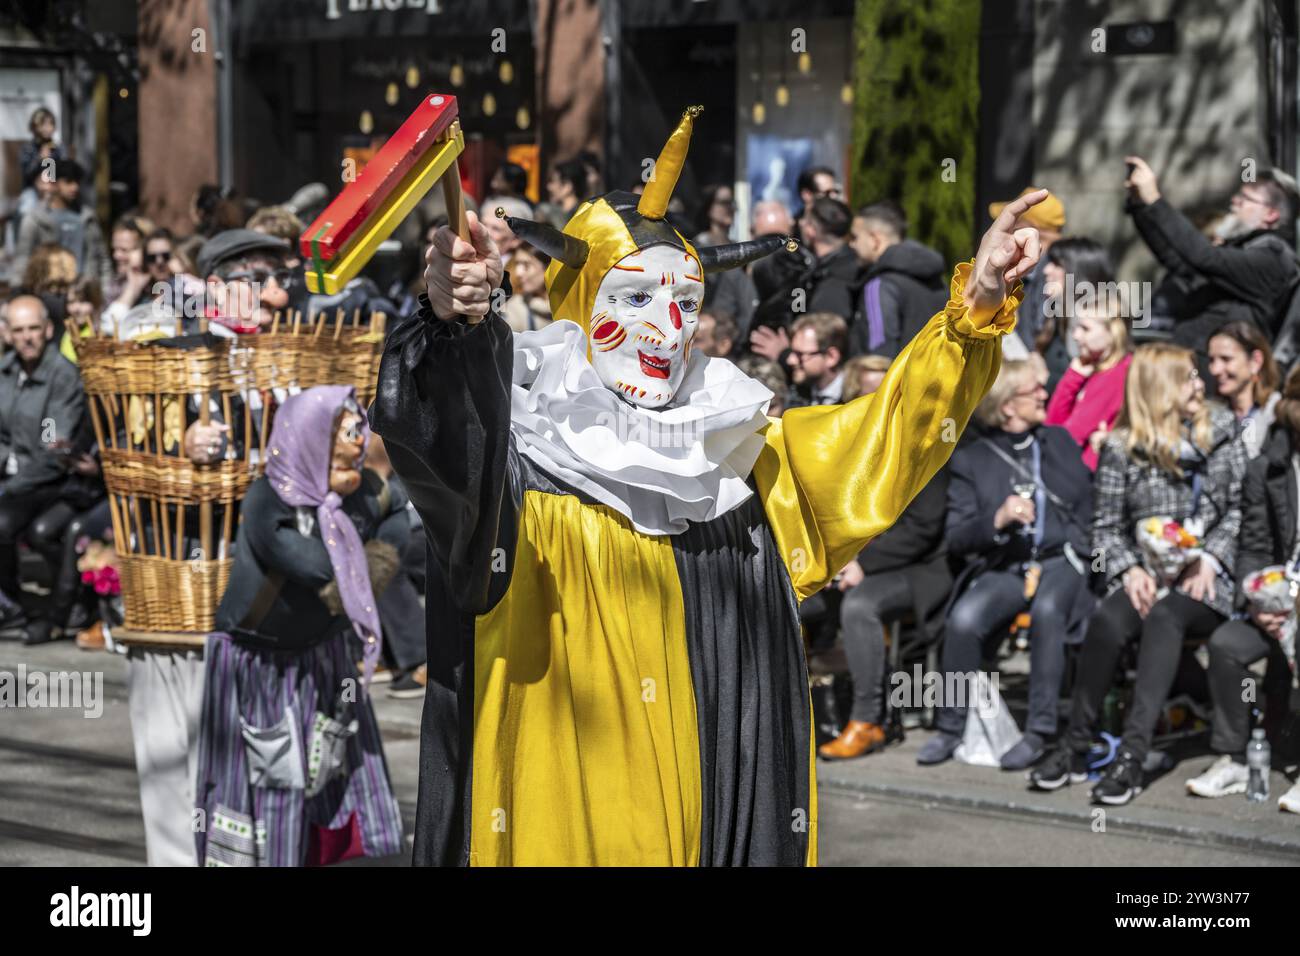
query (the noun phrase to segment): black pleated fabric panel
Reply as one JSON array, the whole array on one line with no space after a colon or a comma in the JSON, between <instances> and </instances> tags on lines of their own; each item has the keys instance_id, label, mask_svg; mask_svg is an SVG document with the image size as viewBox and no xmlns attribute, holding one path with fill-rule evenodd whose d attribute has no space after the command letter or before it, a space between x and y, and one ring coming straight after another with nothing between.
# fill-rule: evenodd
<instances>
[{"instance_id":1,"label":"black pleated fabric panel","mask_svg":"<svg viewBox=\"0 0 1300 956\"><path fill-rule=\"evenodd\" d=\"M757 496L740 507L707 523L695 524L672 540L683 593L687 634L698 716L702 801L700 866L804 865L808 847L810 768L810 721L808 687L793 589Z\"/></svg>"}]
</instances>

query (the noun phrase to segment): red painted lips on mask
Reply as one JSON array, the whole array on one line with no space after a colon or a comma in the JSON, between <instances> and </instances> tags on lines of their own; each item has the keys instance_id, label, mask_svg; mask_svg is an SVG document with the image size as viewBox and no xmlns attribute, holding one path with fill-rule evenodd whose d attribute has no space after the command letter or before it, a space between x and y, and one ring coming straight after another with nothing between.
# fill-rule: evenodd
<instances>
[{"instance_id":1,"label":"red painted lips on mask","mask_svg":"<svg viewBox=\"0 0 1300 956\"><path fill-rule=\"evenodd\" d=\"M643 352L637 352L642 372L649 377L668 379L671 363L669 359L649 356Z\"/></svg>"}]
</instances>

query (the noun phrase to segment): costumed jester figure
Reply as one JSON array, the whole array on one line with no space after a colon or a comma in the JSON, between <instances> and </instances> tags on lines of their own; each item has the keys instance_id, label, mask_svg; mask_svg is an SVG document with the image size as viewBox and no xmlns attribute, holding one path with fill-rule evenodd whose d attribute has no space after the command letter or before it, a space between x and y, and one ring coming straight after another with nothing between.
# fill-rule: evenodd
<instances>
[{"instance_id":1,"label":"costumed jester figure","mask_svg":"<svg viewBox=\"0 0 1300 956\"><path fill-rule=\"evenodd\" d=\"M371 419L422 518L429 542L428 667L415 854L417 865L802 865L816 862L817 813L809 694L797 608L888 526L942 465L1000 365L1000 337L1013 328L1019 280L1038 260L1037 233L1013 224L1043 193L1009 204L985 238L974 262L956 267L950 301L899 355L877 392L845 405L801 408L773 421L764 414L772 394L728 362L691 349L707 276L776 251L782 237L697 249L664 219L700 108L690 108L665 145L642 196L618 191L582 204L563 231L505 216L513 231L552 257L546 280L555 323L540 331L513 334L497 309L502 265L483 225L469 217L470 242L442 229L430 249L422 307L389 335Z\"/></svg>"}]
</instances>

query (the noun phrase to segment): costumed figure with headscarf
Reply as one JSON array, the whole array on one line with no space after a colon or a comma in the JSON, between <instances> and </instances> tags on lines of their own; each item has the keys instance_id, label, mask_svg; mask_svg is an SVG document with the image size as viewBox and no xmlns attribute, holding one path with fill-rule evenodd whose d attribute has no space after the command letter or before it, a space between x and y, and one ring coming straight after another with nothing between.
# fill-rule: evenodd
<instances>
[{"instance_id":1,"label":"costumed figure with headscarf","mask_svg":"<svg viewBox=\"0 0 1300 956\"><path fill-rule=\"evenodd\" d=\"M1037 261L1037 233L1011 227L1033 196L1012 204L986 237L974 263L957 267L950 301L900 354L877 392L845 405L802 408L769 420L770 391L728 362L691 349L707 276L772 252L788 240L778 237L697 249L663 218L700 108L691 107L671 134L642 196L617 191L581 205L562 232L540 223L503 217L516 233L552 257L547 277L554 324L514 335L492 301L502 278L494 243L471 216L468 242L443 229L429 251L423 307L389 335L371 418L425 525L429 545L428 670L415 850L416 863L487 865L799 865L815 863L817 819L809 693L797 608L893 522L942 464L999 369L999 338L1013 327L1017 295L1006 292Z\"/></svg>"},{"instance_id":2,"label":"costumed figure with headscarf","mask_svg":"<svg viewBox=\"0 0 1300 956\"><path fill-rule=\"evenodd\" d=\"M284 866L325 864L357 856L389 856L403 850L400 813L391 786L367 686L380 652L381 631L375 598L393 577L410 530L404 503L384 500L391 492L374 473L361 469L369 429L350 386L320 386L289 397L277 413L270 438L266 474L251 484L245 499L229 585L215 616L219 630L207 640L196 798L200 825L196 838L198 860L205 865Z\"/></svg>"}]
</instances>

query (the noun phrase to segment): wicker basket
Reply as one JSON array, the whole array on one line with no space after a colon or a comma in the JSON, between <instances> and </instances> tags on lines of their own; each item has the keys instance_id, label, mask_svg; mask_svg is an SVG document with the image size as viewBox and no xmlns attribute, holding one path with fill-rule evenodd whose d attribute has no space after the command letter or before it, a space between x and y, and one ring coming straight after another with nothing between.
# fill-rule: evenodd
<instances>
[{"instance_id":1,"label":"wicker basket","mask_svg":"<svg viewBox=\"0 0 1300 956\"><path fill-rule=\"evenodd\" d=\"M323 384L352 383L362 404L373 399L386 318L377 312L367 326L359 326L354 313L350 328L341 311L308 325L299 316L277 317L268 334L218 340L204 347L181 349L145 342L120 342L106 337L74 337L93 426L99 443L118 556L127 644L134 633L141 643L198 644L215 628L214 615L229 580L239 505L252 481L260 475L273 416L274 396ZM226 423L237 424L232 413L243 404L243 454L209 465L197 465L182 455L183 435L190 425L209 416L207 408L192 412L190 397L206 394L219 403ZM253 421L252 403L238 400L254 390L260 397L260 420Z\"/></svg>"}]
</instances>

